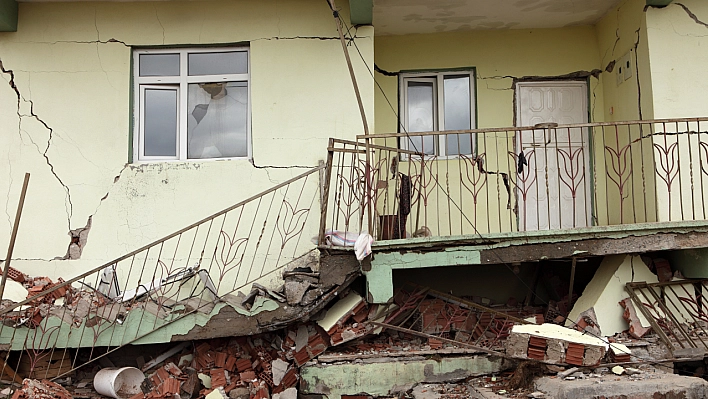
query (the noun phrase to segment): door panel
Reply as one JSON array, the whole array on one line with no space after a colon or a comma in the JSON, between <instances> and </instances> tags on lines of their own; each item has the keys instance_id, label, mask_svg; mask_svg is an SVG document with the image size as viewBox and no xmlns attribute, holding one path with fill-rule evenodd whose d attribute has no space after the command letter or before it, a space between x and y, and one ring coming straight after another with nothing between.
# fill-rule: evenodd
<instances>
[{"instance_id":1,"label":"door panel","mask_svg":"<svg viewBox=\"0 0 708 399\"><path fill-rule=\"evenodd\" d=\"M579 128L573 129L541 129L527 130L517 133L516 142L517 150L526 161L525 170L520 167L517 173L517 183L519 203L519 229L523 231L585 227L591 225L590 212L591 206L589 184L589 144L586 130ZM535 82L517 84L517 126L533 126L541 123L574 124L587 122L587 85L583 82Z\"/></svg>"}]
</instances>

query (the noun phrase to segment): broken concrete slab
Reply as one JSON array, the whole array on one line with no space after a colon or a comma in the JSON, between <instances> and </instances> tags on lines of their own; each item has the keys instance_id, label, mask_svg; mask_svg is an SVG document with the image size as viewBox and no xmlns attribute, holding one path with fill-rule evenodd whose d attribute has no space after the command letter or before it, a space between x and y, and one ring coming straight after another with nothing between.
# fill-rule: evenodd
<instances>
[{"instance_id":1,"label":"broken concrete slab","mask_svg":"<svg viewBox=\"0 0 708 399\"><path fill-rule=\"evenodd\" d=\"M337 325L340 320L350 314L351 311L358 305L363 302L363 298L355 292L352 291L345 297L336 302L326 313L325 317L316 323L326 331L328 331Z\"/></svg>"},{"instance_id":2,"label":"broken concrete slab","mask_svg":"<svg viewBox=\"0 0 708 399\"><path fill-rule=\"evenodd\" d=\"M285 389L283 392L274 394L271 399L298 399L298 393L296 388L292 387L292 388Z\"/></svg>"},{"instance_id":3,"label":"broken concrete slab","mask_svg":"<svg viewBox=\"0 0 708 399\"><path fill-rule=\"evenodd\" d=\"M640 256L620 255L612 255L604 258L600 266L569 314L566 326L572 326L572 321L577 320L581 313L591 308L595 309L597 320L603 336L609 336L627 330L629 326L622 316L624 310L618 303L629 296L625 289L625 283L635 281L658 282L658 278L649 269ZM649 323L641 314L637 314L643 327L650 327Z\"/></svg>"},{"instance_id":4,"label":"broken concrete slab","mask_svg":"<svg viewBox=\"0 0 708 399\"><path fill-rule=\"evenodd\" d=\"M700 378L694 377L688 377L665 373L644 373L640 376L626 377L619 377L615 375L606 375L599 378L579 379L568 381L551 377L544 377L537 380L535 384L536 390L546 393L548 397L556 399L599 398L629 398L638 399L671 398L694 399L705 398L708 393L708 382Z\"/></svg>"},{"instance_id":5,"label":"broken concrete slab","mask_svg":"<svg viewBox=\"0 0 708 399\"><path fill-rule=\"evenodd\" d=\"M311 284L309 281L285 281L285 294L287 301L288 305L296 305L300 303Z\"/></svg>"},{"instance_id":6,"label":"broken concrete slab","mask_svg":"<svg viewBox=\"0 0 708 399\"><path fill-rule=\"evenodd\" d=\"M273 381L274 386L280 385L283 378L289 367L289 363L283 360L279 359L275 359L271 364L271 369Z\"/></svg>"},{"instance_id":7,"label":"broken concrete slab","mask_svg":"<svg viewBox=\"0 0 708 399\"><path fill-rule=\"evenodd\" d=\"M301 394L319 394L326 395L330 399L339 399L343 395L354 395L364 392L373 396L387 396L392 389L398 386L422 382L433 383L464 380L469 377L499 372L502 368L502 359L497 357L479 356L463 356L451 358L444 357L437 360L414 357L406 359L370 359L355 363L346 363L325 365L321 364L308 364L301 368Z\"/></svg>"},{"instance_id":8,"label":"broken concrete slab","mask_svg":"<svg viewBox=\"0 0 708 399\"><path fill-rule=\"evenodd\" d=\"M8 279L6 282L5 288L2 295L2 300L9 300L17 303L25 300L28 296L28 290L20 283L16 281Z\"/></svg>"},{"instance_id":9,"label":"broken concrete slab","mask_svg":"<svg viewBox=\"0 0 708 399\"><path fill-rule=\"evenodd\" d=\"M505 344L507 354L515 358L539 360L554 364L569 364L579 366L593 366L599 363L606 353L607 343L603 340L573 329L547 323L540 325L516 325L512 327L511 333Z\"/></svg>"}]
</instances>

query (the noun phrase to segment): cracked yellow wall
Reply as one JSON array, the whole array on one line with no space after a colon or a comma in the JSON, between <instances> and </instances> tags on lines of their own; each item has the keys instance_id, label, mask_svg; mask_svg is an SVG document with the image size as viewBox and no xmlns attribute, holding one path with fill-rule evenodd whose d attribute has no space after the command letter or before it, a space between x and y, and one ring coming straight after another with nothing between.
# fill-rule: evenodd
<instances>
[{"instance_id":1,"label":"cracked yellow wall","mask_svg":"<svg viewBox=\"0 0 708 399\"><path fill-rule=\"evenodd\" d=\"M600 68L598 44L593 26L583 26L558 29L515 30L483 30L429 34L376 37L375 57L378 67L389 71L410 70L432 70L450 68L477 67L477 100L479 128L514 126L514 94L512 86L513 79L528 76L558 76L580 71L590 71ZM397 120L382 93L376 90L376 133L397 132ZM591 95L590 105L592 113L591 120L602 120L602 88L598 86L598 80L591 77L589 88ZM375 77L398 113L398 77L387 77L377 73Z\"/></svg>"},{"instance_id":2,"label":"cracked yellow wall","mask_svg":"<svg viewBox=\"0 0 708 399\"><path fill-rule=\"evenodd\" d=\"M0 196L4 212L0 213L0 247L6 248L24 171L32 174L12 265L29 274L68 278L137 248L309 169L326 157L327 137L352 139L363 131L354 94L332 15L325 2L314 0L280 2L275 0L225 1L20 3L18 32L0 34L0 58L6 71L14 71L14 81L21 96L19 101L10 85L11 73L0 73ZM253 159L258 169L247 160L237 160L128 164L131 101L131 46L222 44L250 42ZM94 220L80 261L51 260L65 255L69 244L68 230L84 227L90 215ZM373 28L359 28L357 42L367 63L373 64ZM373 123L373 82L364 79L359 83L369 120ZM358 76L368 75L361 57L352 51L353 66ZM348 3L339 1L344 19L348 21ZM307 230L304 243L316 232Z\"/></svg>"},{"instance_id":3,"label":"cracked yellow wall","mask_svg":"<svg viewBox=\"0 0 708 399\"><path fill-rule=\"evenodd\" d=\"M687 0L674 3L664 8L647 9L646 18L652 88L652 107L656 118L708 117L708 82L706 78L705 65L708 58L708 3L701 0ZM659 220L668 221L706 219L708 215L705 194L708 190L708 176L705 172L708 164L708 139L705 133L708 129L708 123L682 123L656 126L656 131L681 132L680 136L658 136L654 137L655 153L659 177L657 184Z\"/></svg>"},{"instance_id":4,"label":"cracked yellow wall","mask_svg":"<svg viewBox=\"0 0 708 399\"><path fill-rule=\"evenodd\" d=\"M653 118L652 101L652 86L646 24L644 8L647 3L643 0L623 0L596 24L596 29L603 73L601 77L604 99L604 109L598 109L598 114L603 115L605 121L633 121ZM651 139L639 139L649 131L649 125L621 126L617 131L613 129L596 129L595 136L597 140L596 151L604 157L605 161L598 164L601 174L611 177L598 186L598 198L602 199L604 212L600 211L601 218L610 224L657 221L655 177L651 172L654 168L653 150ZM629 54L631 75L617 80L623 57ZM620 193L619 187L621 182L625 182ZM609 151L605 147L612 148L615 152Z\"/></svg>"},{"instance_id":5,"label":"cracked yellow wall","mask_svg":"<svg viewBox=\"0 0 708 399\"><path fill-rule=\"evenodd\" d=\"M477 124L479 128L493 128L515 126L514 78L533 77L554 77L582 71L592 71L601 67L596 31L592 25L557 29L513 30L478 30L462 32L376 37L375 57L377 66L388 71L439 70L453 68L476 68ZM516 215L506 204L514 205L514 199L509 201L507 191L500 175L488 175L488 184L478 192L479 206L475 211L470 209L472 201L466 199L465 214L478 216L476 220L465 221L453 204L447 212L448 205L441 196L441 210L434 209L435 205L429 205L430 220L425 222L435 233L442 222L441 231L459 235L460 225L475 224L480 233L516 230ZM477 137L478 152L486 154L485 166L488 171L499 171L514 176L515 161L509 157L509 152L515 153L513 132L501 132ZM391 77L376 73L376 80L383 88L375 93L376 115L376 133L397 132L398 94L398 77ZM603 87L597 78L591 77L588 84L590 121L603 121ZM440 161L439 172L450 175L450 192L454 201L463 202L460 198L459 169L465 169L456 161ZM385 143L395 147L394 139ZM445 177L441 177L444 186L447 181Z\"/></svg>"}]
</instances>

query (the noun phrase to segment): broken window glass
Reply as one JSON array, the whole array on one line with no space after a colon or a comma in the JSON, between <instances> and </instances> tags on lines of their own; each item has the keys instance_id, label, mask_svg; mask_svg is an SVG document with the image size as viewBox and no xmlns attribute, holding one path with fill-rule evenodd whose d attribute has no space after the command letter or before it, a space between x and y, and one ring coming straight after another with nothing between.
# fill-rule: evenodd
<instances>
[{"instance_id":1,"label":"broken window glass","mask_svg":"<svg viewBox=\"0 0 708 399\"><path fill-rule=\"evenodd\" d=\"M247 53L243 51L236 51L232 52L196 53L190 53L188 56L188 76L214 75L229 74L244 74L248 72L248 61Z\"/></svg>"},{"instance_id":2,"label":"broken window glass","mask_svg":"<svg viewBox=\"0 0 708 399\"><path fill-rule=\"evenodd\" d=\"M179 76L180 72L180 54L139 54L139 76Z\"/></svg>"},{"instance_id":3,"label":"broken window glass","mask_svg":"<svg viewBox=\"0 0 708 399\"><path fill-rule=\"evenodd\" d=\"M187 122L188 158L193 159L234 157L248 157L247 129L248 121L248 88L246 82L220 82L218 83L197 83L188 85L187 102Z\"/></svg>"},{"instance_id":4,"label":"broken window glass","mask_svg":"<svg viewBox=\"0 0 708 399\"><path fill-rule=\"evenodd\" d=\"M464 75L450 75L444 76L444 130L467 130L471 129L470 80L470 74ZM472 153L472 138L470 134L464 134L460 135L447 135L447 155L451 155L468 154Z\"/></svg>"},{"instance_id":5,"label":"broken window glass","mask_svg":"<svg viewBox=\"0 0 708 399\"><path fill-rule=\"evenodd\" d=\"M434 116L435 110L434 91L435 81L409 81L407 87L407 106L408 128L409 133L416 132L428 132L436 130ZM409 136L409 149L416 152L428 154L435 154L434 136Z\"/></svg>"},{"instance_id":6,"label":"broken window glass","mask_svg":"<svg viewBox=\"0 0 708 399\"><path fill-rule=\"evenodd\" d=\"M144 93L144 156L171 156L173 157L177 155L177 110L178 88L145 88Z\"/></svg>"}]
</instances>

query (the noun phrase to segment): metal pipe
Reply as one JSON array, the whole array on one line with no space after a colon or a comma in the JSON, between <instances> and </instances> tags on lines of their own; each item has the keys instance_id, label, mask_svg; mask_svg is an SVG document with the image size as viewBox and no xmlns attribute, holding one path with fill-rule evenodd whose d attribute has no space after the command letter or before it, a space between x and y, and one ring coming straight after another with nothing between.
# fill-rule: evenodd
<instances>
[{"instance_id":1,"label":"metal pipe","mask_svg":"<svg viewBox=\"0 0 708 399\"><path fill-rule=\"evenodd\" d=\"M2 278L0 281L0 299L4 294L4 290L10 266L12 256L15 244L19 226L19 224L26 196L26 194L30 177L30 173L25 173L22 189L13 227L3 270Z\"/></svg>"}]
</instances>

